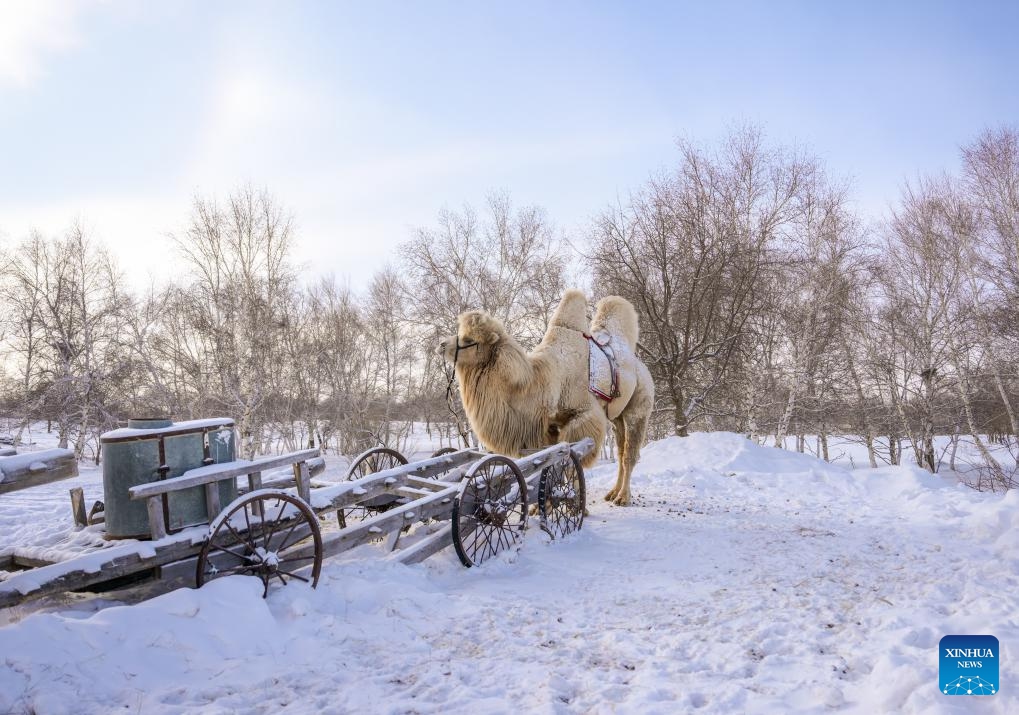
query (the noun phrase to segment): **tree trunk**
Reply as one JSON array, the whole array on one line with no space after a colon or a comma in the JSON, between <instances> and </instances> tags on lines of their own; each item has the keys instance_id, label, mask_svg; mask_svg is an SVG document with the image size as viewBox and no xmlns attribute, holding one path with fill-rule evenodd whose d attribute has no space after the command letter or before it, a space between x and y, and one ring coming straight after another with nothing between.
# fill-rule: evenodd
<instances>
[{"instance_id":1,"label":"tree trunk","mask_svg":"<svg viewBox=\"0 0 1019 715\"><path fill-rule=\"evenodd\" d=\"M889 369L888 373L890 393L892 402L901 423L904 432L917 458L918 464L923 467L921 460L921 448L915 436L911 430L909 424L902 401L899 397L893 371ZM896 453L897 460L891 462L898 465L901 461L901 450L896 449ZM893 437L890 435L890 451Z\"/></svg>"},{"instance_id":2,"label":"tree trunk","mask_svg":"<svg viewBox=\"0 0 1019 715\"><path fill-rule=\"evenodd\" d=\"M999 370L991 354L992 372L996 387L1000 396L1008 417L1011 430L1011 436L1019 442L1019 420L1013 408Z\"/></svg>"},{"instance_id":3,"label":"tree trunk","mask_svg":"<svg viewBox=\"0 0 1019 715\"><path fill-rule=\"evenodd\" d=\"M960 426L957 421L951 440L950 465L950 470L954 473L956 470L956 459L957 451L960 439Z\"/></svg>"},{"instance_id":4,"label":"tree trunk","mask_svg":"<svg viewBox=\"0 0 1019 715\"><path fill-rule=\"evenodd\" d=\"M759 431L756 416L756 392L753 377L747 380L748 385L747 392L747 418L748 438L755 443L758 443Z\"/></svg>"},{"instance_id":5,"label":"tree trunk","mask_svg":"<svg viewBox=\"0 0 1019 715\"><path fill-rule=\"evenodd\" d=\"M863 390L862 382L856 369L855 363L844 332L841 337L843 350L846 357L848 370L853 383L859 405L864 431L864 438L868 452L868 457L871 468L877 468L877 461L875 447L877 432L870 419L866 406L866 397Z\"/></svg>"},{"instance_id":6,"label":"tree trunk","mask_svg":"<svg viewBox=\"0 0 1019 715\"><path fill-rule=\"evenodd\" d=\"M674 408L674 431L677 437L685 437L689 435L687 417L684 411L685 396L684 391L680 388L673 388Z\"/></svg>"},{"instance_id":7,"label":"tree trunk","mask_svg":"<svg viewBox=\"0 0 1019 715\"><path fill-rule=\"evenodd\" d=\"M780 448L784 448L784 441L788 431L796 400L796 391L794 387L790 387L787 403L779 423L775 438L774 446Z\"/></svg>"},{"instance_id":8,"label":"tree trunk","mask_svg":"<svg viewBox=\"0 0 1019 715\"><path fill-rule=\"evenodd\" d=\"M958 373L957 387L962 404L964 416L967 424L968 430L984 462L990 470L992 490L995 490L996 485L1007 489L1010 485L999 463L990 452L979 433L973 414L968 372L961 362L955 366Z\"/></svg>"}]
</instances>

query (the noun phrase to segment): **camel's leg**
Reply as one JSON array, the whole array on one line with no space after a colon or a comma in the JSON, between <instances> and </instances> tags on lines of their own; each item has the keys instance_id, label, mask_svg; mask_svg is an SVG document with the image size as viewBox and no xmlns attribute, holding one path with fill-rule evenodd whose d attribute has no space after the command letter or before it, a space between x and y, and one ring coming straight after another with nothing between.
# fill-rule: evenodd
<instances>
[{"instance_id":1,"label":"camel's leg","mask_svg":"<svg viewBox=\"0 0 1019 715\"><path fill-rule=\"evenodd\" d=\"M625 428L625 455L620 457L620 474L619 481L613 502L620 506L628 505L631 499L630 482L632 471L639 457L640 449L645 439L648 421L648 415L643 413L639 414L628 414L624 411L622 418Z\"/></svg>"},{"instance_id":2,"label":"camel's leg","mask_svg":"<svg viewBox=\"0 0 1019 715\"><path fill-rule=\"evenodd\" d=\"M616 452L618 469L617 470L617 480L614 487L605 495L605 500L614 502L624 484L624 464L626 449L626 432L624 420L621 416L612 421L615 438L617 447Z\"/></svg>"}]
</instances>

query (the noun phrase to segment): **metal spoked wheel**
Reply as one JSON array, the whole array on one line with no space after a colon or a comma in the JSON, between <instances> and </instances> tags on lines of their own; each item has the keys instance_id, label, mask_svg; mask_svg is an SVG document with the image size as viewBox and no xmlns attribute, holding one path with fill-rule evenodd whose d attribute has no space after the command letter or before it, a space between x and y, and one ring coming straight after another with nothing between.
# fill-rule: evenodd
<instances>
[{"instance_id":1,"label":"metal spoked wheel","mask_svg":"<svg viewBox=\"0 0 1019 715\"><path fill-rule=\"evenodd\" d=\"M455 498L452 511L452 523L454 548L462 563L469 567L483 562L518 541L525 527L527 511L527 486L523 476L513 461L501 455L491 455L479 461L465 475L459 495Z\"/></svg>"},{"instance_id":2,"label":"metal spoked wheel","mask_svg":"<svg viewBox=\"0 0 1019 715\"><path fill-rule=\"evenodd\" d=\"M263 598L267 595L270 583L277 578L285 585L290 577L317 586L323 557L321 533L316 515L302 499L280 491L262 490L239 498L226 508L210 525L210 532L198 557L196 583L199 587L209 580L230 575L249 575L259 577L264 585ZM305 575L296 572L310 565L311 573Z\"/></svg>"},{"instance_id":3,"label":"metal spoked wheel","mask_svg":"<svg viewBox=\"0 0 1019 715\"><path fill-rule=\"evenodd\" d=\"M586 490L584 474L580 462L574 453L570 452L569 458L545 468L540 477L538 492L538 506L541 522L541 528L554 538L559 538L579 530L582 526L586 501Z\"/></svg>"},{"instance_id":4,"label":"metal spoked wheel","mask_svg":"<svg viewBox=\"0 0 1019 715\"><path fill-rule=\"evenodd\" d=\"M407 458L398 451L384 447L376 447L361 454L354 460L347 472L347 480L353 481L372 474L399 466L408 464ZM345 528L349 519L364 519L370 514L385 511L393 506L400 497L386 494L370 499L355 506L338 510L337 515L339 526Z\"/></svg>"},{"instance_id":5,"label":"metal spoked wheel","mask_svg":"<svg viewBox=\"0 0 1019 715\"><path fill-rule=\"evenodd\" d=\"M457 453L458 449L450 446L451 447L445 447L437 450L430 456L433 458L449 454Z\"/></svg>"}]
</instances>

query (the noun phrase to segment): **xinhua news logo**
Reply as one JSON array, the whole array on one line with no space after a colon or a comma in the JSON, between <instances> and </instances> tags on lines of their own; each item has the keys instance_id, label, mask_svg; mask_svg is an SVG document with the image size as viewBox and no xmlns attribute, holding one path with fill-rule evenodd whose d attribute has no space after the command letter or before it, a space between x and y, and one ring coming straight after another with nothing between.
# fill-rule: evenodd
<instances>
[{"instance_id":1,"label":"xinhua news logo","mask_svg":"<svg viewBox=\"0 0 1019 715\"><path fill-rule=\"evenodd\" d=\"M988 635L949 635L942 638L939 645L939 683L941 692L946 695L993 695L999 691L999 643L996 637Z\"/></svg>"}]
</instances>

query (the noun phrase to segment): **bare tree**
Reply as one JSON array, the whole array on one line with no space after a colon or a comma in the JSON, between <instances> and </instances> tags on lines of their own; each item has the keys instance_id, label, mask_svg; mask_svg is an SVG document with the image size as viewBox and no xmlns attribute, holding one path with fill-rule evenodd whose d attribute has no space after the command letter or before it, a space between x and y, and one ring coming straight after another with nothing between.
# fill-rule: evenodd
<instances>
[{"instance_id":1,"label":"bare tree","mask_svg":"<svg viewBox=\"0 0 1019 715\"><path fill-rule=\"evenodd\" d=\"M600 293L619 293L633 302L640 314L642 355L655 378L661 410L671 415L672 431L684 436L696 420L718 414L733 414L730 406L711 403L711 396L727 381L749 334L748 324L762 303L759 285L769 260L769 250L789 223L797 206L795 200L806 166L799 158L766 148L758 130L746 129L732 134L715 155L681 142L681 164L673 174L654 179L625 206L605 212L597 220L591 240L589 260Z\"/></svg>"},{"instance_id":2,"label":"bare tree","mask_svg":"<svg viewBox=\"0 0 1019 715\"><path fill-rule=\"evenodd\" d=\"M488 197L487 212L482 219L470 205L460 213L446 209L440 212L437 228L421 228L413 239L401 247L401 256L413 309L409 317L420 325L443 334L454 325L459 314L469 309L484 309L499 318L514 335L521 335L526 343L538 341L565 287L565 269L564 250L543 210L533 206L515 210L507 195L493 194Z\"/></svg>"},{"instance_id":3,"label":"bare tree","mask_svg":"<svg viewBox=\"0 0 1019 715\"><path fill-rule=\"evenodd\" d=\"M974 284L968 281L969 251L978 225L974 210L947 177L920 180L916 186L906 185L900 207L894 213L889 228L887 249L890 259L881 272L884 326L888 340L884 372L895 409L921 466L935 473L941 464L935 448L935 435L949 430L944 418L958 406L965 420L967 431L997 483L1002 481L1001 467L986 447L974 410L974 390L971 364L978 356L977 295L970 289Z\"/></svg>"},{"instance_id":4,"label":"bare tree","mask_svg":"<svg viewBox=\"0 0 1019 715\"><path fill-rule=\"evenodd\" d=\"M311 359L310 369L321 382L321 416L319 420L320 442L323 446L333 445L339 453L353 454L372 444L365 441L365 434L371 434L373 429L371 413L374 368L369 358L369 349L364 318L357 298L348 287L338 285L333 278L325 278L313 285L309 292L308 304L313 316L306 352Z\"/></svg>"},{"instance_id":5,"label":"bare tree","mask_svg":"<svg viewBox=\"0 0 1019 715\"><path fill-rule=\"evenodd\" d=\"M281 334L286 328L287 309L296 275L288 259L293 237L292 219L267 192L246 188L234 193L222 207L215 199L196 198L189 227L174 239L188 267L187 283L174 291L171 301L179 310L180 327L171 334L182 342L172 347L175 354L191 356L192 371L211 373L212 381L203 381L211 391L207 404L237 416L244 456L251 457L262 447L263 404L270 395L268 388L284 351Z\"/></svg>"},{"instance_id":6,"label":"bare tree","mask_svg":"<svg viewBox=\"0 0 1019 715\"><path fill-rule=\"evenodd\" d=\"M133 368L122 342L126 301L121 289L122 278L107 253L91 243L80 226L75 224L61 239L47 239L36 232L21 243L11 261L3 295L11 310L13 351L19 358L21 409L26 418L43 417L57 424L59 446L67 448L72 441L79 459L90 444L96 461L99 457L98 434L118 421Z\"/></svg>"},{"instance_id":7,"label":"bare tree","mask_svg":"<svg viewBox=\"0 0 1019 715\"><path fill-rule=\"evenodd\" d=\"M981 305L986 307L981 314L981 331L985 337L982 344L997 393L1004 407L1012 437L1019 443L1019 419L1014 401L1017 390L1013 385L1010 390L1005 376L1009 371L1012 383L1016 381L1015 360L1010 371L1005 365L1001 355L1014 355L1019 344L1019 282L1019 131L1008 127L985 131L974 141L963 149L964 179L978 213L979 224L971 264L971 275L975 284L978 276L990 287Z\"/></svg>"},{"instance_id":8,"label":"bare tree","mask_svg":"<svg viewBox=\"0 0 1019 715\"><path fill-rule=\"evenodd\" d=\"M430 346L438 336L448 334L460 313L470 309L484 309L498 317L525 346L535 344L540 338L566 286L566 247L558 238L543 209L532 205L515 210L508 195L493 193L488 198L485 214L480 217L474 208L467 206L460 213L446 209L440 212L437 227L419 229L417 235L401 247L401 266L406 279L408 318L421 347ZM431 390L446 390L446 382L440 378L442 363L424 355L420 366L431 366L433 375L420 383ZM463 440L468 441L467 423L455 394L450 394L448 404Z\"/></svg>"}]
</instances>

